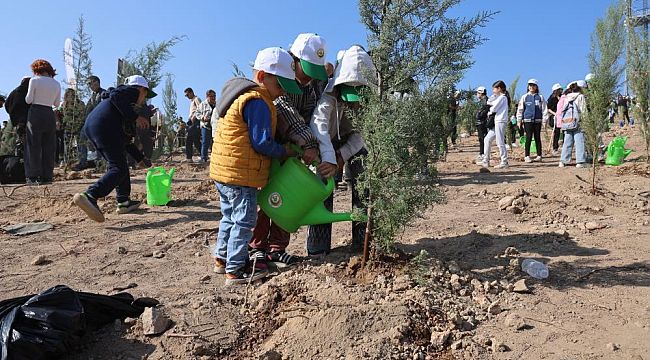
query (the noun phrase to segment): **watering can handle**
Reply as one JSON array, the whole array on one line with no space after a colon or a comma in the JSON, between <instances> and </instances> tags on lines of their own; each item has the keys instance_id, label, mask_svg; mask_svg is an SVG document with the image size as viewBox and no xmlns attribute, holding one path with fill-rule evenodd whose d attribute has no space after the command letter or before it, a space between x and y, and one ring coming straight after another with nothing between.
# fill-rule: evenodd
<instances>
[{"instance_id":1,"label":"watering can handle","mask_svg":"<svg viewBox=\"0 0 650 360\"><path fill-rule=\"evenodd\" d=\"M328 193L332 192L335 186L335 183L333 177L329 177L325 180L327 180L327 185L326 183L325 187ZM302 155L304 154L304 150L297 145L292 143L289 145L297 154ZM319 165L318 161L314 160L311 165L315 167Z\"/></svg>"}]
</instances>

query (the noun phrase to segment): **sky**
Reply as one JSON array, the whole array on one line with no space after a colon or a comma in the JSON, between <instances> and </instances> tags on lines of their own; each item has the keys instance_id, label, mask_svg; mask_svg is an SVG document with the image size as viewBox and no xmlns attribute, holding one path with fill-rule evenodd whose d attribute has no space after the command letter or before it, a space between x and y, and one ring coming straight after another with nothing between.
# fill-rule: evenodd
<instances>
[{"instance_id":1,"label":"sky","mask_svg":"<svg viewBox=\"0 0 650 360\"><path fill-rule=\"evenodd\" d=\"M188 37L172 49L174 56L163 68L163 72L173 74L178 100L179 115L187 118L190 101L183 97L183 89L191 86L202 100L207 89L215 89L219 95L223 83L232 76L232 62L250 74L248 64L254 61L258 50L272 46L288 47L300 32L314 32L324 37L328 45L326 58L335 63L336 52L353 44L366 44L366 31L359 18L356 0L315 1L311 0L260 0L238 1L214 0L195 1L143 0L123 5L125 1L33 0L27 1L3 1L0 7L0 22L3 32L0 48L0 94L8 94L20 81L23 76L30 75L29 64L38 57L49 60L58 71L57 80L64 80L63 49L65 38L74 36L79 17L83 14L87 31L92 37L93 47L91 54L94 73L101 78L103 87L114 86L116 77L117 59L152 42L160 42L176 35ZM581 79L588 73L587 55L590 47L590 37L597 19L603 16L613 0L548 0L540 3L520 0L465 0L450 12L455 16L470 17L481 11L499 12L480 32L488 40L473 52L475 63L459 84L459 88L487 86L500 79L508 84L518 75L522 76L517 93L523 93L526 79L537 78L544 95L548 95L553 84L558 82L564 85L571 81ZM152 104L162 107L162 97L158 96ZM0 111L0 121L9 117L4 111ZM155 90L162 94L162 84Z\"/></svg>"}]
</instances>

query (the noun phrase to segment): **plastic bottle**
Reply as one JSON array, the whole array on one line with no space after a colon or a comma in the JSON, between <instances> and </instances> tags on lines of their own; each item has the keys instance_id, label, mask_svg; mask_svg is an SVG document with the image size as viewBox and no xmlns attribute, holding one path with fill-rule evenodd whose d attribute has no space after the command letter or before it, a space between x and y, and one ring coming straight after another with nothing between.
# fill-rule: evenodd
<instances>
[{"instance_id":1,"label":"plastic bottle","mask_svg":"<svg viewBox=\"0 0 650 360\"><path fill-rule=\"evenodd\" d=\"M524 259L521 264L522 270L527 273L532 277L538 279L544 279L548 278L549 274L548 267L544 264L536 260L530 259Z\"/></svg>"}]
</instances>

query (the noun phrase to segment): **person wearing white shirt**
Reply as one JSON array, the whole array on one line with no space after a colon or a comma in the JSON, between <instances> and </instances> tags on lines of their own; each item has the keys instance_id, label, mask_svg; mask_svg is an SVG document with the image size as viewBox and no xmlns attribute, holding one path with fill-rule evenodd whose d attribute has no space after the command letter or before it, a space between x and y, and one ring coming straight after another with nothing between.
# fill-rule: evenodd
<instances>
[{"instance_id":1,"label":"person wearing white shirt","mask_svg":"<svg viewBox=\"0 0 650 360\"><path fill-rule=\"evenodd\" d=\"M493 96L491 96L487 103L490 107L487 124L488 132L484 140L484 144L485 156L481 165L486 168L489 167L489 163L491 151L492 142L496 139L498 149L500 154L501 162L496 168L501 169L508 168L508 155L505 143L505 131L508 120L508 113L510 105L510 97L505 84L501 79L493 84Z\"/></svg>"},{"instance_id":2,"label":"person wearing white shirt","mask_svg":"<svg viewBox=\"0 0 650 360\"><path fill-rule=\"evenodd\" d=\"M56 144L56 118L52 108L60 106L61 86L54 78L56 72L48 61L41 59L37 59L31 65L34 76L30 79L27 94L25 98L26 103L31 105L29 109L26 126L25 161L25 173L28 185L48 184L52 182L55 162Z\"/></svg>"},{"instance_id":3,"label":"person wearing white shirt","mask_svg":"<svg viewBox=\"0 0 650 360\"><path fill-rule=\"evenodd\" d=\"M201 141L201 162L206 164L209 159L209 151L212 145L212 138L213 140L212 131L213 133L211 120L214 109L216 105L216 92L211 89L206 92L206 99L199 106L196 117L200 121Z\"/></svg>"}]
</instances>

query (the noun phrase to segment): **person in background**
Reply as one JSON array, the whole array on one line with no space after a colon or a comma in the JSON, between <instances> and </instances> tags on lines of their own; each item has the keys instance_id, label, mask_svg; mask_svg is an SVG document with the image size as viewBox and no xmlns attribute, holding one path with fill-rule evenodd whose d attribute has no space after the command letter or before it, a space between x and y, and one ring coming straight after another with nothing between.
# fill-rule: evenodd
<instances>
[{"instance_id":1,"label":"person in background","mask_svg":"<svg viewBox=\"0 0 650 360\"><path fill-rule=\"evenodd\" d=\"M552 92L548 99L547 108L547 112L548 126L553 129L552 148L552 155L557 157L559 146L559 141L562 129L556 126L556 115L558 103L561 96L562 96L563 90L562 86L558 82L552 86Z\"/></svg>"},{"instance_id":2,"label":"person in background","mask_svg":"<svg viewBox=\"0 0 650 360\"><path fill-rule=\"evenodd\" d=\"M517 111L517 118L519 122L523 122L526 134L525 153L525 162L529 163L542 160L543 147L541 141L541 131L543 123L543 116L546 111L547 106L543 96L539 94L539 88L537 79L531 79L527 81L528 91L520 100ZM533 160L530 156L530 151L533 137L534 137L537 151L537 157Z\"/></svg>"},{"instance_id":3,"label":"person in background","mask_svg":"<svg viewBox=\"0 0 650 360\"><path fill-rule=\"evenodd\" d=\"M585 81L581 80L573 82L568 86L566 95L561 98L559 102L558 111L557 122L561 125L565 118L569 117L578 119L586 112L587 108L585 97L582 92L587 85ZM564 129L564 140L559 167L564 167L570 163L574 144L576 153L576 168L583 168L588 167L585 143L585 137L578 120L577 126L572 129ZM574 108L576 113L573 112Z\"/></svg>"},{"instance_id":4,"label":"person in background","mask_svg":"<svg viewBox=\"0 0 650 360\"><path fill-rule=\"evenodd\" d=\"M478 136L479 144L479 155L477 156L476 163L480 165L482 164L485 156L484 147L484 139L487 134L488 130L486 126L487 124L487 114L489 111L490 106L487 103L487 91L485 87L479 86L476 91L477 100L479 104L479 109L476 115L476 124Z\"/></svg>"},{"instance_id":5,"label":"person in background","mask_svg":"<svg viewBox=\"0 0 650 360\"><path fill-rule=\"evenodd\" d=\"M0 109L4 107L4 102L5 104L6 99L4 95L0 95Z\"/></svg>"},{"instance_id":6,"label":"person in background","mask_svg":"<svg viewBox=\"0 0 650 360\"><path fill-rule=\"evenodd\" d=\"M185 149L186 155L186 161L193 162L194 148L200 152L200 122L197 117L200 104L201 104L201 99L195 95L192 88L188 87L184 91L185 96L190 100L190 106L187 124Z\"/></svg>"},{"instance_id":7,"label":"person in background","mask_svg":"<svg viewBox=\"0 0 650 360\"><path fill-rule=\"evenodd\" d=\"M15 140L11 149L7 149L9 153L17 156L23 158L26 130L27 117L30 105L26 103L25 98L27 94L30 78L29 76L22 78L20 85L10 92L10 93L6 99L5 108L10 117L10 121L15 133Z\"/></svg>"},{"instance_id":8,"label":"person in background","mask_svg":"<svg viewBox=\"0 0 650 360\"><path fill-rule=\"evenodd\" d=\"M489 167L489 163L490 159L492 142L496 139L501 159L500 164L495 167L498 169L504 169L509 167L508 160L508 153L505 144L505 131L508 120L508 113L511 100L505 84L501 79L493 84L493 94L487 102L490 107L488 114L488 133L485 138L485 159L481 165L485 168ZM493 120L489 119L493 116Z\"/></svg>"},{"instance_id":9,"label":"person in background","mask_svg":"<svg viewBox=\"0 0 650 360\"><path fill-rule=\"evenodd\" d=\"M182 117L179 116L178 121L178 126L176 138L177 140L177 147L181 148L185 148L186 134L187 126ZM215 127L213 131L217 129Z\"/></svg>"},{"instance_id":10,"label":"person in background","mask_svg":"<svg viewBox=\"0 0 650 360\"><path fill-rule=\"evenodd\" d=\"M224 85L216 110L220 115L210 163L210 176L219 192L222 217L220 221L216 246L214 250L214 272L226 275L226 285L245 284L265 276L269 273L264 270L257 270L251 266L247 249L257 218L257 190L267 185L272 158L281 159L293 153L274 140L277 123L277 111L272 101L285 92L301 92L296 82L291 55L283 49L275 47L262 50L258 53L254 65L253 81L240 77L233 78Z\"/></svg>"},{"instance_id":11,"label":"person in background","mask_svg":"<svg viewBox=\"0 0 650 360\"><path fill-rule=\"evenodd\" d=\"M630 119L629 114L629 109L630 101L629 97L619 94L617 101L619 112L621 119L619 125L622 129L625 125L626 120L628 125L633 126L634 122Z\"/></svg>"},{"instance_id":12,"label":"person in background","mask_svg":"<svg viewBox=\"0 0 650 360\"><path fill-rule=\"evenodd\" d=\"M59 106L61 102L61 88L59 82L54 79L56 72L48 61L41 59L37 59L30 65L34 75L29 81L28 90L24 101L31 105L27 116L25 152L25 174L28 185L51 184L53 177L53 171L55 164L56 140L56 119L53 109Z\"/></svg>"},{"instance_id":13,"label":"person in background","mask_svg":"<svg viewBox=\"0 0 650 360\"><path fill-rule=\"evenodd\" d=\"M457 116L459 104L460 91L456 91L448 98L448 106L447 113L449 117L448 133L451 138L451 142L453 147L455 147L458 134L457 131ZM445 138L445 151L447 148L447 141Z\"/></svg>"},{"instance_id":14,"label":"person in background","mask_svg":"<svg viewBox=\"0 0 650 360\"><path fill-rule=\"evenodd\" d=\"M119 86L109 93L109 97L106 101L102 101L90 114L86 121L85 130L86 134L98 152L107 161L107 171L100 179L88 187L85 192L75 194L72 201L78 206L93 220L99 222L104 222L105 218L97 203L97 199L105 197L115 189L117 204L117 213L122 214L131 212L139 208L141 203L130 199L131 185L126 153L140 157L141 166L145 166L142 162L143 158L130 142L131 132L134 127L147 129L150 125L151 109L145 102L147 98L155 97L156 93L151 90L145 78L139 75L135 75L127 78L124 85Z\"/></svg>"},{"instance_id":15,"label":"person in background","mask_svg":"<svg viewBox=\"0 0 650 360\"><path fill-rule=\"evenodd\" d=\"M85 108L84 119L84 124L89 115L102 100L108 96L106 90L101 87L101 81L99 77L93 75L88 78L88 84L92 92ZM82 127L79 132L78 145L78 163L74 168L74 170L78 171L86 169L89 166L87 158L88 150L95 150L89 142L82 125Z\"/></svg>"},{"instance_id":16,"label":"person in background","mask_svg":"<svg viewBox=\"0 0 650 360\"><path fill-rule=\"evenodd\" d=\"M211 121L213 111L216 104L216 92L211 89L206 92L206 99L199 106L196 117L200 123L201 139L201 162L206 164L209 159L209 152L212 142L213 137L212 134L213 131Z\"/></svg>"},{"instance_id":17,"label":"person in background","mask_svg":"<svg viewBox=\"0 0 650 360\"><path fill-rule=\"evenodd\" d=\"M64 161L70 161L70 157L73 152L74 144L79 144L79 134L83 126L85 119L85 104L78 98L76 90L69 88L64 91L64 100L59 110L62 115L62 128L64 132ZM79 152L79 147L76 148Z\"/></svg>"}]
</instances>

